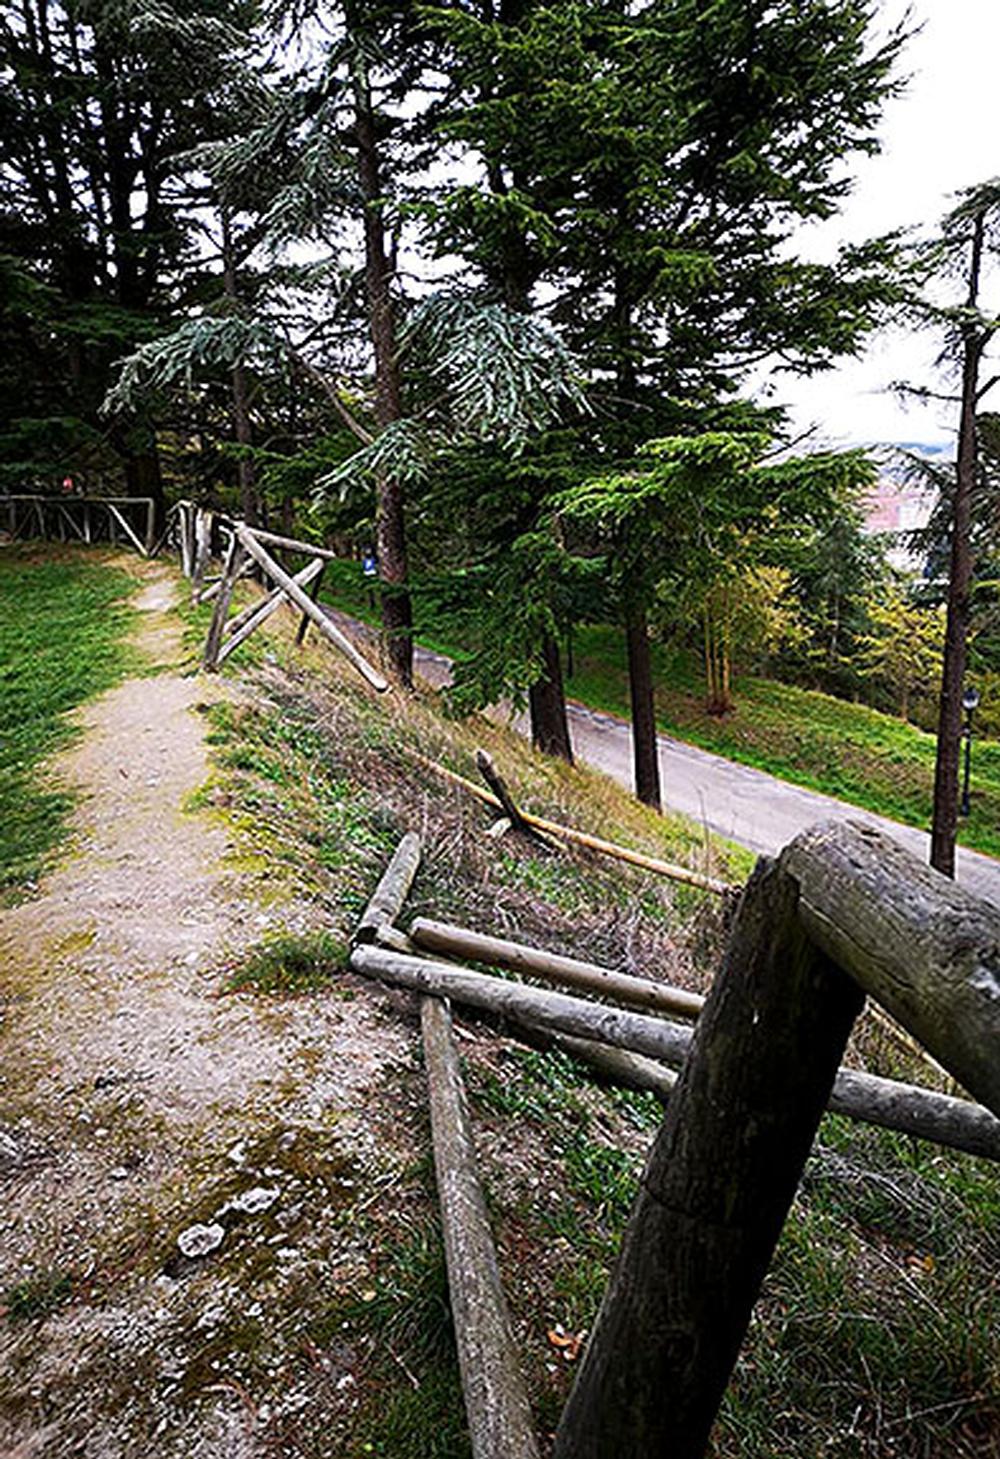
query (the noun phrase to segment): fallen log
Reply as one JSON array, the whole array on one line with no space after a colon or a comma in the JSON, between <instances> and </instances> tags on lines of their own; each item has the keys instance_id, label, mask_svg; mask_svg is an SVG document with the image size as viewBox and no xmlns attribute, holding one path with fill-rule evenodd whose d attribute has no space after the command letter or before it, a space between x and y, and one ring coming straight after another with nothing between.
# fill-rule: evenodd
<instances>
[{"instance_id":1,"label":"fallen log","mask_svg":"<svg viewBox=\"0 0 1000 1459\"><path fill-rule=\"evenodd\" d=\"M683 1067L695 1033L689 1026L515 983L428 959L405 956L370 944L356 948L349 959L354 970L385 982L511 1017L515 1022L528 1021L571 1036L592 1039L647 1056L675 1068ZM843 1068L838 1072L828 1106L830 1111L990 1159L1000 1160L1000 1121L979 1104L915 1086Z\"/></svg>"},{"instance_id":2,"label":"fallen log","mask_svg":"<svg viewBox=\"0 0 1000 1459\"><path fill-rule=\"evenodd\" d=\"M538 949L522 944L482 934L431 919L415 918L409 929L409 937L421 949L515 971L609 998L628 1007L695 1018L704 1006L704 998L686 990L620 973L595 964Z\"/></svg>"},{"instance_id":3,"label":"fallen log","mask_svg":"<svg viewBox=\"0 0 1000 1459\"><path fill-rule=\"evenodd\" d=\"M505 1033L535 1048L560 1051L587 1065L601 1083L638 1092L652 1093L665 1106L679 1076L663 1064L649 1058L591 1040L553 1032L539 1025L507 1018L505 1022Z\"/></svg>"},{"instance_id":4,"label":"fallen log","mask_svg":"<svg viewBox=\"0 0 1000 1459\"><path fill-rule=\"evenodd\" d=\"M519 1368L483 1193L478 1176L467 1101L452 1032L451 1017L446 1005L435 998L424 998L421 1010L424 1053L428 1080L435 1169L446 1255L450 1301L473 1459L538 1459L539 1453L527 1396Z\"/></svg>"},{"instance_id":5,"label":"fallen log","mask_svg":"<svg viewBox=\"0 0 1000 1459\"><path fill-rule=\"evenodd\" d=\"M521 810L521 819L528 825L554 837L612 857L665 877L723 896L728 896L740 891L738 886L647 855ZM417 762L467 791L484 803L497 809L503 809L498 797L456 772L411 749L410 753Z\"/></svg>"},{"instance_id":6,"label":"fallen log","mask_svg":"<svg viewBox=\"0 0 1000 1459\"><path fill-rule=\"evenodd\" d=\"M417 833L409 832L402 837L356 927L353 938L354 945L374 942L380 929L384 926L391 927L400 913L418 870L421 854L421 842Z\"/></svg>"},{"instance_id":7,"label":"fallen log","mask_svg":"<svg viewBox=\"0 0 1000 1459\"><path fill-rule=\"evenodd\" d=\"M320 634L343 653L374 689L384 693L389 687L388 681L365 659L351 642L327 617L292 577L269 554L246 526L238 523L234 529L237 539L249 555L254 558L276 585L282 587L288 596L315 625Z\"/></svg>"}]
</instances>

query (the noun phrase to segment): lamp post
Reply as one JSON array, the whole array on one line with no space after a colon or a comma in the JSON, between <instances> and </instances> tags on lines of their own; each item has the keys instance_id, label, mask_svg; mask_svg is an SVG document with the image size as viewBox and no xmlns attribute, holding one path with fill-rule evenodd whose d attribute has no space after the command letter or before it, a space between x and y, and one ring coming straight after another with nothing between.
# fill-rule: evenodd
<instances>
[{"instance_id":1,"label":"lamp post","mask_svg":"<svg viewBox=\"0 0 1000 1459\"><path fill-rule=\"evenodd\" d=\"M966 818L970 813L970 781L971 759L972 725L973 714L980 701L980 695L974 687L970 686L963 691L962 705L966 715L966 721L964 729L965 739L965 752L963 786L961 801L960 814Z\"/></svg>"}]
</instances>

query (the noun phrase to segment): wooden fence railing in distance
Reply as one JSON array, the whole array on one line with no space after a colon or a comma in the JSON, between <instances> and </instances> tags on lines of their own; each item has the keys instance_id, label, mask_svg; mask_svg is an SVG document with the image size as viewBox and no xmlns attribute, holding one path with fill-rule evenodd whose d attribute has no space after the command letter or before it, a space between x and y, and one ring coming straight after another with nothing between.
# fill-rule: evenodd
<instances>
[{"instance_id":1,"label":"wooden fence railing in distance","mask_svg":"<svg viewBox=\"0 0 1000 1459\"><path fill-rule=\"evenodd\" d=\"M102 542L133 547L141 556L153 555L156 502L147 497L12 494L0 496L0 529L6 530L11 541L34 539L91 544Z\"/></svg>"}]
</instances>

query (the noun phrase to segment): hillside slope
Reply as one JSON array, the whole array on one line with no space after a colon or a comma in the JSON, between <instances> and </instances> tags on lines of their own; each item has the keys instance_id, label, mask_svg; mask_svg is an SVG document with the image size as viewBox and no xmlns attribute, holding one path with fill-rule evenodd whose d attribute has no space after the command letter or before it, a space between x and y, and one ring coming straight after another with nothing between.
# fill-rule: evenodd
<instances>
[{"instance_id":1,"label":"hillside slope","mask_svg":"<svg viewBox=\"0 0 1000 1459\"><path fill-rule=\"evenodd\" d=\"M0 1162L5 1201L0 1340L0 1453L103 1456L460 1456L468 1453L448 1322L417 1027L412 1003L345 972L344 942L399 834L419 830L427 849L410 907L703 990L722 940L718 909L705 896L607 861L486 837L487 812L425 767L414 752L470 774L475 745L489 747L527 807L658 855L738 877L748 863L681 821L657 819L600 776L539 759L502 727L443 720L431 695L377 698L322 648L292 649L291 619L278 614L219 680L190 675L203 617L169 606L174 582L154 568L134 646L152 652L162 672L125 682L85 708L83 739L52 766L78 797L69 841L32 900L4 914L0 935L3 1069ZM829 1119L807 1175L713 1445L718 1456L999 1454L997 1227L1000 1181L991 1167ZM659 1109L650 1099L598 1089L565 1057L522 1049L483 1021L463 1024L461 1042L501 1261L541 1430L550 1433L571 1376L575 1340L590 1324ZM876 1025L863 1022L852 1057L888 1073L913 1071Z\"/></svg>"}]
</instances>

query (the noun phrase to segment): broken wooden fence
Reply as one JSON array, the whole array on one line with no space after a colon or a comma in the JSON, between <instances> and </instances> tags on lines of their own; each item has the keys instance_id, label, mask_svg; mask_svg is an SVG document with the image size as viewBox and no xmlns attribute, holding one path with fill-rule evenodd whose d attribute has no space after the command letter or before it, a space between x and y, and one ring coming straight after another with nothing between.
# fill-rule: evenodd
<instances>
[{"instance_id":1,"label":"broken wooden fence","mask_svg":"<svg viewBox=\"0 0 1000 1459\"><path fill-rule=\"evenodd\" d=\"M244 642L281 606L289 602L301 611L296 641L301 645L309 624L347 659L377 692L388 690L388 682L326 614L317 601L324 566L337 555L325 547L273 533L184 501L172 506L164 533L156 547L175 546L183 574L191 580L192 603L216 603L203 650L202 668L214 673L231 653ZM267 596L230 616L232 597L239 578L253 573L273 584ZM268 550L268 546L309 559L304 567L290 573ZM215 575L209 572L217 538L222 546L221 568Z\"/></svg>"},{"instance_id":2,"label":"broken wooden fence","mask_svg":"<svg viewBox=\"0 0 1000 1459\"><path fill-rule=\"evenodd\" d=\"M14 494L0 496L0 524L11 542L33 539L90 544L103 542L132 547L142 556L152 555L154 544L155 503L152 498L139 497Z\"/></svg>"},{"instance_id":3,"label":"broken wooden fence","mask_svg":"<svg viewBox=\"0 0 1000 1459\"><path fill-rule=\"evenodd\" d=\"M545 1032L594 1064L603 1077L654 1089L667 1106L598 1318L556 1436L555 1459L636 1459L653 1453L697 1459L702 1453L821 1117L827 1108L1000 1160L1000 913L934 872L873 827L832 822L799 835L775 861L762 857L742 897L723 964L703 1007L684 1007L698 1027L495 978L426 954L431 951L508 968L633 1002L632 978L559 956L417 918L407 936L395 925L417 870L420 842L404 837L358 929L350 961L355 971L420 993L439 1191L464 1393L475 1459L531 1459L537 1454L476 1173L464 1091L452 1042L448 1001L504 1014L516 1034ZM840 1058L867 995L889 1012L980 1104L840 1067ZM667 1011L676 992L652 983L643 1005ZM682 1070L675 1086L664 1064Z\"/></svg>"}]
</instances>

